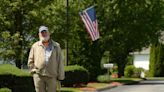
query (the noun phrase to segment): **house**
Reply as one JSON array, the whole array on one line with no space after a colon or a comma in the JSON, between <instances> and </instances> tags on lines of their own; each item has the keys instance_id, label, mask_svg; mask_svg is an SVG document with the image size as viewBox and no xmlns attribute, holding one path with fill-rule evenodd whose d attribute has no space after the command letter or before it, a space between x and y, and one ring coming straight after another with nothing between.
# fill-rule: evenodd
<instances>
[{"instance_id":1,"label":"house","mask_svg":"<svg viewBox=\"0 0 164 92\"><path fill-rule=\"evenodd\" d=\"M146 70L149 70L149 65L150 61L149 63L150 55L150 48L145 48L147 49L144 49L140 52L136 52L132 53L134 58L133 61L133 65L138 68L139 67L140 67Z\"/></svg>"}]
</instances>

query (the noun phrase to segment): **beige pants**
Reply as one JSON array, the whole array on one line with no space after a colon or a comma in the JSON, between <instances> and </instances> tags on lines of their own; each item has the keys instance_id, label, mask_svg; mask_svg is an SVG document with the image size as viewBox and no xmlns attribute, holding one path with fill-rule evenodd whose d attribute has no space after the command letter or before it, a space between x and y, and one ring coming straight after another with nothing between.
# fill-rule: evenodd
<instances>
[{"instance_id":1,"label":"beige pants","mask_svg":"<svg viewBox=\"0 0 164 92\"><path fill-rule=\"evenodd\" d=\"M34 83L36 92L56 92L56 78L47 77L45 76L41 76L37 74L33 74Z\"/></svg>"}]
</instances>

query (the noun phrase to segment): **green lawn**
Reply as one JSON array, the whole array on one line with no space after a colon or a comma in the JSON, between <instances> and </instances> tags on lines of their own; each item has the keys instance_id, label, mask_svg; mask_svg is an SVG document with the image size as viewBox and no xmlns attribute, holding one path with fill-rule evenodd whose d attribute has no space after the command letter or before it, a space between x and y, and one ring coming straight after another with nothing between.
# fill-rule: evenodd
<instances>
[{"instance_id":1,"label":"green lawn","mask_svg":"<svg viewBox=\"0 0 164 92\"><path fill-rule=\"evenodd\" d=\"M143 79L137 78L111 78L111 82L118 82L123 84L127 84L136 83L142 80ZM102 88L108 87L110 83L88 83L86 86L86 87L91 88L99 89ZM79 88L75 88L71 87L73 88L69 87L62 87L62 88L61 92L83 92L81 91L80 90Z\"/></svg>"},{"instance_id":2,"label":"green lawn","mask_svg":"<svg viewBox=\"0 0 164 92\"><path fill-rule=\"evenodd\" d=\"M81 92L83 91L79 91L81 90L77 88L66 87L62 87L60 92Z\"/></svg>"},{"instance_id":3,"label":"green lawn","mask_svg":"<svg viewBox=\"0 0 164 92\"><path fill-rule=\"evenodd\" d=\"M103 88L109 86L109 83L90 83L86 86L88 87L97 88L95 89Z\"/></svg>"},{"instance_id":4,"label":"green lawn","mask_svg":"<svg viewBox=\"0 0 164 92\"><path fill-rule=\"evenodd\" d=\"M152 80L164 80L164 77L148 77L145 79Z\"/></svg>"},{"instance_id":5,"label":"green lawn","mask_svg":"<svg viewBox=\"0 0 164 92\"><path fill-rule=\"evenodd\" d=\"M114 82L119 82L124 84L135 83L136 83L142 80L143 79L137 78L111 78L111 81Z\"/></svg>"}]
</instances>

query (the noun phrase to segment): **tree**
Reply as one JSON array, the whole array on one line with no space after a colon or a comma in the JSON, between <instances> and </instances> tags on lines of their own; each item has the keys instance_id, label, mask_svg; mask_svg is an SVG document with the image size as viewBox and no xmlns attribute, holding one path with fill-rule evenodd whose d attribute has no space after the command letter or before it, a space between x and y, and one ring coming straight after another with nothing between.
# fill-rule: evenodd
<instances>
[{"instance_id":1,"label":"tree","mask_svg":"<svg viewBox=\"0 0 164 92\"><path fill-rule=\"evenodd\" d=\"M68 40L69 44L69 64L78 64L83 66L88 69L91 74L91 78L96 79L96 76L104 72L103 71L100 66L100 62L105 51L109 51L109 62L115 62L118 66L118 71L120 76L124 75L124 69L127 63L127 57L130 52L141 50L144 47L148 47L154 40L158 38L159 31L163 29L164 22L163 21L163 1L159 0L124 0L95 0L91 1L81 0L69 0L69 32L66 32L66 9L65 0L39 0L35 1L31 0L13 0L15 1L7 0L2 0L0 3L0 16L1 26L0 31L9 31L12 37L16 32L20 34L19 38L23 40L19 40L18 47L11 50L17 53L15 61L17 66L20 68L23 58L27 63L27 58L29 49L33 42L37 40L38 27L41 25L47 25L52 33L52 38L61 43L62 48L65 48L65 41ZM92 5L95 5L98 22L101 36L100 39L94 42L91 42L89 36L86 31L85 27L79 16L78 12Z\"/></svg>"},{"instance_id":2,"label":"tree","mask_svg":"<svg viewBox=\"0 0 164 92\"><path fill-rule=\"evenodd\" d=\"M18 41L16 48L12 48L12 51L16 53L14 60L16 64L17 67L21 68L22 62L23 61L27 62L28 52L32 43L37 40L38 37L37 36L39 26L43 25L47 25L53 34L54 30L54 29L58 29L56 31L61 33L62 29L57 24L61 23L60 22L59 18L56 17L59 16L58 12L54 12L58 10L61 14L64 8L63 6L62 8L63 1L57 0L36 0L38 1L30 0L3 0L1 1L0 2L0 17L1 25L0 23L1 28L0 30L3 31L7 31L11 34L10 35L20 34L19 38L23 40L16 40ZM7 49L4 45L4 48L2 49ZM12 42L12 40L9 40L7 41ZM56 36L57 39L60 36ZM8 46L11 48L12 46L13 45ZM56 6L59 5L61 6Z\"/></svg>"},{"instance_id":3,"label":"tree","mask_svg":"<svg viewBox=\"0 0 164 92\"><path fill-rule=\"evenodd\" d=\"M120 77L124 75L124 69L128 61L127 58L128 57L130 52L138 51L142 50L143 47L148 47L154 40L158 38L159 34L158 35L159 31L163 29L163 21L162 23L163 17L162 19L163 13L163 1L157 0L159 1L149 0L144 1L136 0L128 0L124 1L120 0L111 0L113 1L105 0L95 0L95 2L89 1L84 1L79 4L80 9L76 6L78 3L74 1L70 5L71 24L70 25L71 34L75 35L74 36L70 36L71 42L70 41L71 46L69 46L70 52L71 64L78 64L82 65L88 69L89 69L94 79L97 75L102 73L102 70L100 68L100 63L102 56L105 51L110 51L109 55L110 61L108 62L113 62L117 64L118 66L118 70ZM100 40L93 42L88 41L89 39L84 31L84 27L82 23L77 16L78 16L77 12L83 9L93 4L95 4L96 11L99 24L99 28L101 36ZM96 68L93 67L98 67Z\"/></svg>"},{"instance_id":4,"label":"tree","mask_svg":"<svg viewBox=\"0 0 164 92\"><path fill-rule=\"evenodd\" d=\"M16 34L12 35L7 31L5 31L1 33L1 37L0 41L1 39L0 44L0 56L3 60L3 63L7 63L7 61L11 61L15 59L13 58L15 58L17 54L16 55L16 51L12 50L18 47L20 45L17 45L18 43L21 39L20 38L20 34L18 33L14 33Z\"/></svg>"},{"instance_id":5,"label":"tree","mask_svg":"<svg viewBox=\"0 0 164 92\"><path fill-rule=\"evenodd\" d=\"M118 71L120 76L124 75L124 69L127 63L127 56L128 56L130 52L138 51L142 50L143 47L147 47L158 38L159 34L157 33L164 28L163 23L163 4L164 6L163 1L159 0L156 1L152 0L141 0L143 1L137 0L122 0L102 1L97 0L97 4L98 18L100 22L100 29L103 43L103 48L104 48L110 52L110 61L115 62L118 66ZM104 3L106 4L101 4Z\"/></svg>"},{"instance_id":6,"label":"tree","mask_svg":"<svg viewBox=\"0 0 164 92\"><path fill-rule=\"evenodd\" d=\"M100 63L103 53L104 49L101 48L101 46L100 41L98 41L92 42L88 35L86 31L86 29L79 15L79 12L84 9L85 9L89 6L93 4L93 2L91 1L80 1L79 3L79 0L68 0L70 1L69 4L70 5L69 10L69 29L70 29L68 33L69 43L69 65L76 64L80 65L84 67L89 70L90 74L90 79L92 80L96 80L98 75L104 73L104 71L102 71Z\"/></svg>"},{"instance_id":7,"label":"tree","mask_svg":"<svg viewBox=\"0 0 164 92\"><path fill-rule=\"evenodd\" d=\"M150 58L150 66L148 67L150 67L149 71L149 75L153 77L163 77L164 75L163 68L164 70L164 45L158 42L159 43L154 44L153 43L151 47Z\"/></svg>"}]
</instances>

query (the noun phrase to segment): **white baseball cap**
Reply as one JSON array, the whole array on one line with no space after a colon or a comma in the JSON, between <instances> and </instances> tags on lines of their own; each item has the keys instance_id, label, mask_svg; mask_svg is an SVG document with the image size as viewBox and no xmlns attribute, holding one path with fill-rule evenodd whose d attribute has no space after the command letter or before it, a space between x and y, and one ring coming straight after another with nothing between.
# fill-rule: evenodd
<instances>
[{"instance_id":1,"label":"white baseball cap","mask_svg":"<svg viewBox=\"0 0 164 92\"><path fill-rule=\"evenodd\" d=\"M40 34L42 31L48 31L48 27L44 26L40 26L39 31Z\"/></svg>"}]
</instances>

